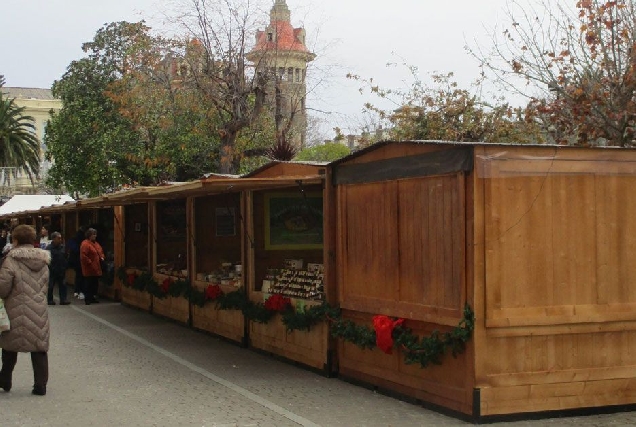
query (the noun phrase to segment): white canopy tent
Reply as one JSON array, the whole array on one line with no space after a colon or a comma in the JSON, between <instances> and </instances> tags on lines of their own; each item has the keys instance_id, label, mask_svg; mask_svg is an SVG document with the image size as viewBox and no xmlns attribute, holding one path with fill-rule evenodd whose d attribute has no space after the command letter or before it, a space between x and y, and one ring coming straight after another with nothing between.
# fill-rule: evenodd
<instances>
[{"instance_id":1,"label":"white canopy tent","mask_svg":"<svg viewBox=\"0 0 636 427\"><path fill-rule=\"evenodd\" d=\"M66 202L74 202L73 198L67 195L15 195L8 201L4 205L0 206L0 215L8 215L14 213L40 209L40 208L45 207L64 204Z\"/></svg>"}]
</instances>

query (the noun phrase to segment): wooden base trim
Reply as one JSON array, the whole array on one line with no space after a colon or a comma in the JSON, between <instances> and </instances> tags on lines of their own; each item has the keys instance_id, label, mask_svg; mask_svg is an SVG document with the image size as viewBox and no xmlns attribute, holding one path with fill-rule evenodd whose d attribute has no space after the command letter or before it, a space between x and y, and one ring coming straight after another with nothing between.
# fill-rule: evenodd
<instances>
[{"instance_id":1,"label":"wooden base trim","mask_svg":"<svg viewBox=\"0 0 636 427\"><path fill-rule=\"evenodd\" d=\"M485 387L480 389L481 401L480 412L482 416L567 410L580 408L609 406L633 404L636 400L636 378L628 378L597 381L578 381L567 383L543 384L503 387Z\"/></svg>"},{"instance_id":2,"label":"wooden base trim","mask_svg":"<svg viewBox=\"0 0 636 427\"><path fill-rule=\"evenodd\" d=\"M487 376L488 386L497 387L550 384L597 381L620 379L633 379L636 372L636 365L627 365L629 366L590 368L572 369L556 371L544 371L517 373L511 373L491 375Z\"/></svg>"}]
</instances>

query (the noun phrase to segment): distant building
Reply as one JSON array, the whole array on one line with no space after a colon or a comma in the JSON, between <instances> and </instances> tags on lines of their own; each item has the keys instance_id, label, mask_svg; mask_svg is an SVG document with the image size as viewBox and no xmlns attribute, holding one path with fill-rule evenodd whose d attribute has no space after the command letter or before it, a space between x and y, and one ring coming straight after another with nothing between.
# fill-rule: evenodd
<instances>
[{"instance_id":1,"label":"distant building","mask_svg":"<svg viewBox=\"0 0 636 427\"><path fill-rule=\"evenodd\" d=\"M39 140L41 149L40 158L40 176L38 181L32 184L27 175L19 172L16 180L12 179L8 182L0 178L0 195L27 194L36 194L40 185L46 177L51 165L44 158L46 147L43 142L47 123L50 117L50 111L58 112L62 107L62 101L53 97L50 89L13 87L2 87L1 90L4 95L14 99L15 105L26 108L23 114L34 118L35 133ZM3 178L5 173L10 172L5 170L0 172L0 177Z\"/></svg>"},{"instance_id":2,"label":"distant building","mask_svg":"<svg viewBox=\"0 0 636 427\"><path fill-rule=\"evenodd\" d=\"M389 129L383 128L381 125L372 132L365 130L360 134L348 134L345 139L340 141L345 145L351 150L353 151L367 147L377 142L382 141L389 139Z\"/></svg>"},{"instance_id":3,"label":"distant building","mask_svg":"<svg viewBox=\"0 0 636 427\"><path fill-rule=\"evenodd\" d=\"M305 143L307 122L306 111L306 80L307 64L316 57L305 45L305 38L306 34L304 28L294 28L291 24L291 14L285 0L276 0L270 12L270 24L265 30L257 32L255 46L246 56L249 61L253 63L260 81L265 83L265 101L273 113L276 120L285 124L291 121L292 143L301 148Z\"/></svg>"}]
</instances>

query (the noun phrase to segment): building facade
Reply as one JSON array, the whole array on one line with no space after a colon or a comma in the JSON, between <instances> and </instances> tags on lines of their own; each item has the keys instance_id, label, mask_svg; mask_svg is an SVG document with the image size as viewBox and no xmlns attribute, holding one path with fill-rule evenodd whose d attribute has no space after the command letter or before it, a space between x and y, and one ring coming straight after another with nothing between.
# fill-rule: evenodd
<instances>
[{"instance_id":1,"label":"building facade","mask_svg":"<svg viewBox=\"0 0 636 427\"><path fill-rule=\"evenodd\" d=\"M307 66L316 56L306 47L305 41L306 35L304 28L294 28L291 23L291 14L285 0L276 0L270 12L270 23L265 30L257 32L255 46L247 55L247 59L255 65L257 78L265 92L265 102L272 112L276 125L277 137L283 137L299 148L304 147L307 123L306 104L307 86L306 82Z\"/></svg>"},{"instance_id":2,"label":"building facade","mask_svg":"<svg viewBox=\"0 0 636 427\"><path fill-rule=\"evenodd\" d=\"M47 123L50 117L52 111L57 113L62 107L62 101L53 97L50 89L13 87L2 87L1 90L4 96L14 99L15 104L19 107L25 107L23 115L30 116L34 119L35 133L40 143L40 175L36 181L32 183L27 175L17 171L17 178L5 179L14 171L10 170L4 170L0 171L0 195L9 196L16 194L37 194L48 173L51 164L43 158L46 151L46 147L44 143L44 137Z\"/></svg>"}]
</instances>

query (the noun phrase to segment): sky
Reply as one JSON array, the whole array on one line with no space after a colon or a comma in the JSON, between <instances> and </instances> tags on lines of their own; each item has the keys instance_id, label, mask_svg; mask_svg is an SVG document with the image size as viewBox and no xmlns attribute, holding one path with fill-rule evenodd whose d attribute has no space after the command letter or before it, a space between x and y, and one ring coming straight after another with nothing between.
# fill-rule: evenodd
<instances>
[{"instance_id":1,"label":"sky","mask_svg":"<svg viewBox=\"0 0 636 427\"><path fill-rule=\"evenodd\" d=\"M315 73L314 85L308 97L307 106L311 113L321 120L324 133L332 133L331 128L338 126L346 133L358 133L366 126L372 128L376 123L363 113L364 102L378 100L359 93L360 83L347 79L347 72L370 78L387 88L404 88L411 81L404 66L387 67L386 63L405 63L417 67L422 78L433 72L453 72L460 86L467 87L479 74L478 62L465 51L465 45L487 47L492 44L489 34L496 28L501 29L505 17L504 8L509 0L286 0L292 15L292 25L305 27L309 46L318 56L307 73ZM92 39L98 29L106 23L124 20L134 22L144 19L152 28L162 28L166 23L165 15L174 7L175 0L0 0L0 73L6 77L6 86L50 88L53 82L61 77L71 62L82 57L81 44ZM273 1L265 2L264 20L268 20L267 12ZM388 103L379 106L390 108Z\"/></svg>"}]
</instances>

